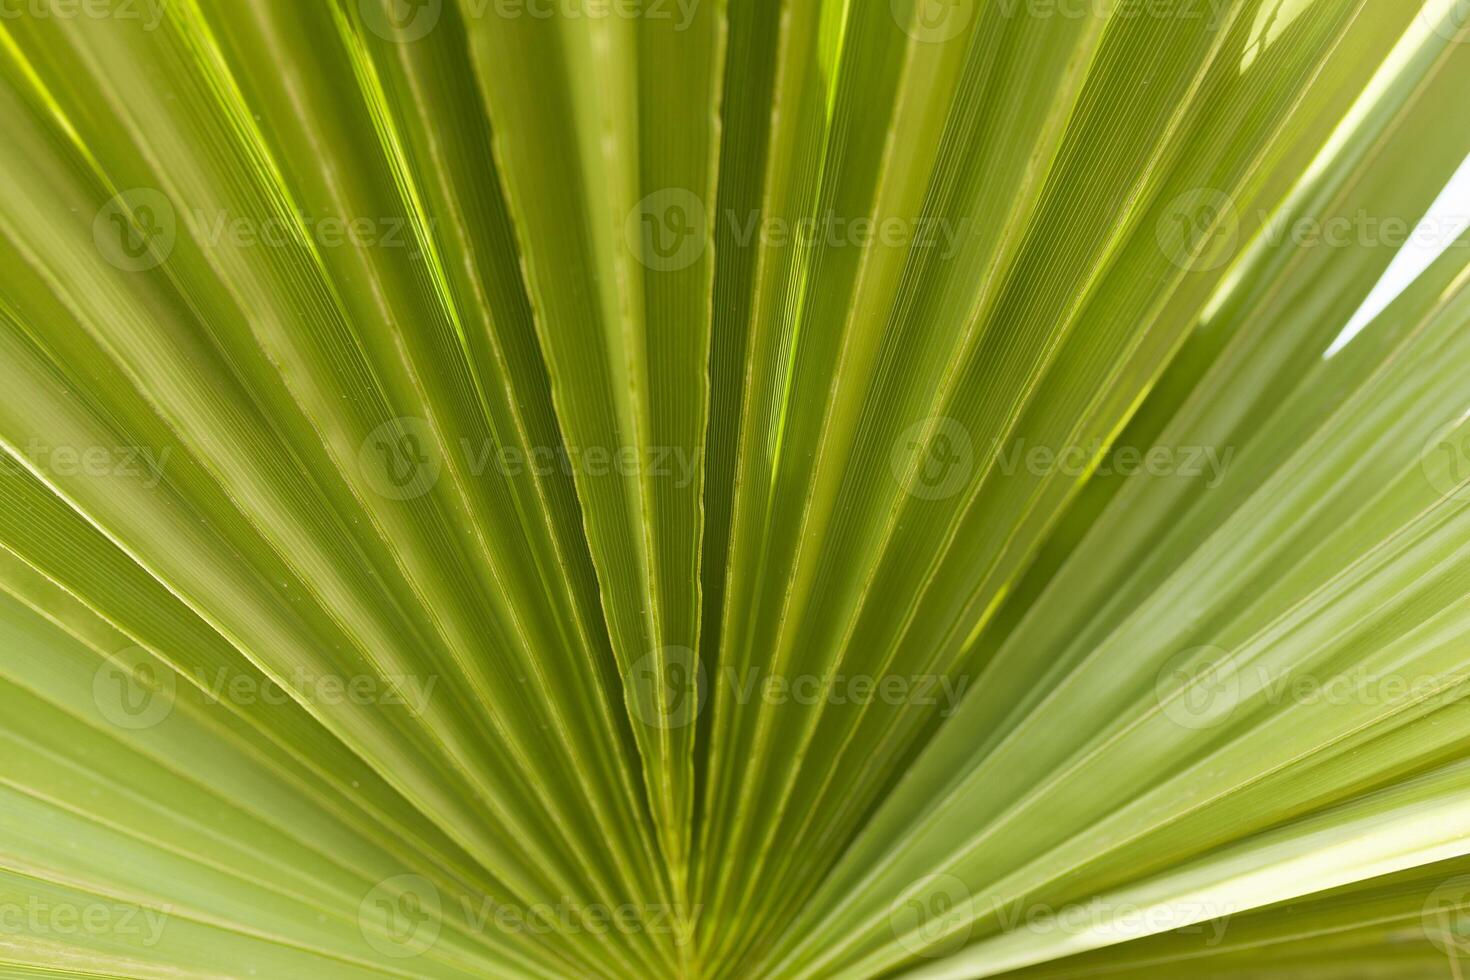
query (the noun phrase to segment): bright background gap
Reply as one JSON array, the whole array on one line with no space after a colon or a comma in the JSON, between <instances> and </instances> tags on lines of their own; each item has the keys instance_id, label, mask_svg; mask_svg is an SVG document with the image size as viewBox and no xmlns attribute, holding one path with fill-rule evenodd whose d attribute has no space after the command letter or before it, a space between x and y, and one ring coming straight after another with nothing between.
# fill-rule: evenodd
<instances>
[{"instance_id":1,"label":"bright background gap","mask_svg":"<svg viewBox=\"0 0 1470 980\"><path fill-rule=\"evenodd\" d=\"M1324 358L1330 358L1341 350L1449 248L1470 225L1470 157L1467 157L1453 176L1352 318L1324 353Z\"/></svg>"}]
</instances>

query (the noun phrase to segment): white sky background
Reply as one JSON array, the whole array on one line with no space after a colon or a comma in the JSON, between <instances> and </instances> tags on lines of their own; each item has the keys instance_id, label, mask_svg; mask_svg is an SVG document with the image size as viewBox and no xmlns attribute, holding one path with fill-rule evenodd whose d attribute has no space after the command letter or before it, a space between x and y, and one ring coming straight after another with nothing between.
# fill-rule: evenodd
<instances>
[{"instance_id":1,"label":"white sky background","mask_svg":"<svg viewBox=\"0 0 1470 980\"><path fill-rule=\"evenodd\" d=\"M1426 269L1447 250L1470 224L1470 158L1467 159L1451 179L1410 238L1400 250L1378 283L1341 333L1325 352L1324 357L1330 357L1343 348Z\"/></svg>"}]
</instances>

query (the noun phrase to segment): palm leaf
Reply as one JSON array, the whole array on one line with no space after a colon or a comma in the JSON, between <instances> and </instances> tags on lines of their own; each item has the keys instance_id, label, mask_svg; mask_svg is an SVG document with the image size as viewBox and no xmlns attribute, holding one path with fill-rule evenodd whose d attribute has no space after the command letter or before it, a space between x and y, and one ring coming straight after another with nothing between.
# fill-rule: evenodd
<instances>
[{"instance_id":1,"label":"palm leaf","mask_svg":"<svg viewBox=\"0 0 1470 980\"><path fill-rule=\"evenodd\" d=\"M7 976L539 977L1422 976L1460 969L1465 944L1470 541L1467 242L1439 194L1470 154L1470 133L1453 123L1470 79L1464 5L1453 0L1102 0L1092 3L399 0L34 2L1 20L0 349L0 972ZM1392 284L1421 220L1441 253L1410 281Z\"/></svg>"}]
</instances>

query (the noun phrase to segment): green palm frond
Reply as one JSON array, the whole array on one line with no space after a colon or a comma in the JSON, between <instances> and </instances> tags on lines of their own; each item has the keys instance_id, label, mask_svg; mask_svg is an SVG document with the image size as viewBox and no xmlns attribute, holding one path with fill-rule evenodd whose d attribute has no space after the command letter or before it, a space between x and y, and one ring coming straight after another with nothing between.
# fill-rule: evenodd
<instances>
[{"instance_id":1,"label":"green palm frond","mask_svg":"<svg viewBox=\"0 0 1470 980\"><path fill-rule=\"evenodd\" d=\"M1469 157L1470 7L1456 0L18 0L0 17L0 958L3 977L1029 977L1457 977L1470 966L1470 237L1441 194Z\"/></svg>"}]
</instances>

